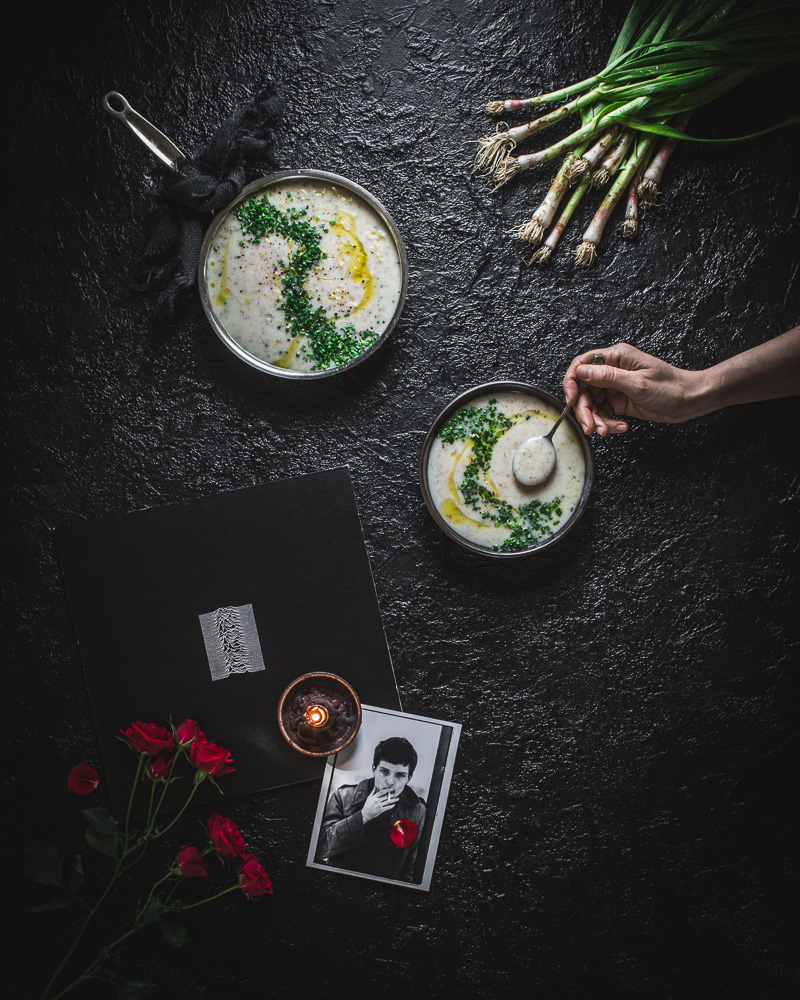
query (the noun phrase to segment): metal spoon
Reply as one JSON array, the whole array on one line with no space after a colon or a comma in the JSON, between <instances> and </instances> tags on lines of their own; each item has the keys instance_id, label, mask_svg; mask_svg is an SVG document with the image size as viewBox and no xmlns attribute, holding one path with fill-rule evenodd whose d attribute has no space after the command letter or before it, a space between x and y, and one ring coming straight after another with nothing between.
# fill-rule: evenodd
<instances>
[{"instance_id":1,"label":"metal spoon","mask_svg":"<svg viewBox=\"0 0 800 1000\"><path fill-rule=\"evenodd\" d=\"M568 403L547 435L532 437L520 444L514 454L512 461L512 470L515 478L521 485L528 486L539 485L547 480L554 470L556 463L556 452L552 440L555 432L572 406ZM604 358L600 355L594 355L589 362L593 364L604 364ZM583 393L588 386L580 381L579 388L579 395Z\"/></svg>"}]
</instances>

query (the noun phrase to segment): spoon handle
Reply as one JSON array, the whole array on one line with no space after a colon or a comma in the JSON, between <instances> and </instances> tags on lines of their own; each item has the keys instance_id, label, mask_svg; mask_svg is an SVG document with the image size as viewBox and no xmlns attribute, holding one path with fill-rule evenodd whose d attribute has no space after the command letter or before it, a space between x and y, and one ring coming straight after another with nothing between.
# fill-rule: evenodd
<instances>
[{"instance_id":1,"label":"spoon handle","mask_svg":"<svg viewBox=\"0 0 800 1000\"><path fill-rule=\"evenodd\" d=\"M567 404L548 434L544 436L551 441L555 432L572 406L571 404ZM590 359L590 364L605 364L604 356L597 354ZM579 379L578 395L582 395L588 387L588 384Z\"/></svg>"},{"instance_id":2,"label":"spoon handle","mask_svg":"<svg viewBox=\"0 0 800 1000\"><path fill-rule=\"evenodd\" d=\"M172 170L179 171L181 162L185 157L182 151L165 135L152 124L132 108L126 99L119 92L111 91L103 97L102 102L106 111L126 124L151 152Z\"/></svg>"},{"instance_id":3,"label":"spoon handle","mask_svg":"<svg viewBox=\"0 0 800 1000\"><path fill-rule=\"evenodd\" d=\"M552 440L552 437L569 410L573 408L571 404L567 404L556 421L551 429L545 437L545 439Z\"/></svg>"}]
</instances>

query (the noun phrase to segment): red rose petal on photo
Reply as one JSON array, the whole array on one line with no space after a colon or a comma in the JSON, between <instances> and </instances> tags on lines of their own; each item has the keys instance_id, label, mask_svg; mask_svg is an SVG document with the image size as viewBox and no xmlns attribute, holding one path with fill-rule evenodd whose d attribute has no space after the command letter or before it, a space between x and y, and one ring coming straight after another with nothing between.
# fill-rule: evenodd
<instances>
[{"instance_id":1,"label":"red rose petal on photo","mask_svg":"<svg viewBox=\"0 0 800 1000\"><path fill-rule=\"evenodd\" d=\"M69 771L68 780L68 790L74 794L83 795L91 794L97 787L100 780L98 772L92 767L86 763L83 762L76 765Z\"/></svg>"},{"instance_id":2,"label":"red rose petal on photo","mask_svg":"<svg viewBox=\"0 0 800 1000\"><path fill-rule=\"evenodd\" d=\"M402 849L411 846L415 841L418 835L418 825L412 821L406 820L397 820L393 826L390 835L392 841L398 849Z\"/></svg>"},{"instance_id":3,"label":"red rose petal on photo","mask_svg":"<svg viewBox=\"0 0 800 1000\"><path fill-rule=\"evenodd\" d=\"M207 866L205 860L196 847L183 844L178 853L177 860L183 876L188 878L195 877L202 877L207 875Z\"/></svg>"}]
</instances>

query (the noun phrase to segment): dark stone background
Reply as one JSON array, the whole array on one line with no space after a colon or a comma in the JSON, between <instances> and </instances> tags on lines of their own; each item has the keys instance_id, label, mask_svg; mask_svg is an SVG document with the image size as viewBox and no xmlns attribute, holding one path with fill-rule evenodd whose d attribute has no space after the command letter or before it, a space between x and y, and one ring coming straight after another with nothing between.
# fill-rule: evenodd
<instances>
[{"instance_id":1,"label":"dark stone background","mask_svg":"<svg viewBox=\"0 0 800 1000\"><path fill-rule=\"evenodd\" d=\"M740 407L680 426L636 424L625 437L595 442L598 470L594 501L578 529L541 557L502 563L465 557L441 537L423 506L415 468L430 420L453 395L480 381L505 377L526 379L557 393L566 364L577 351L623 338L686 367L703 367L798 323L798 128L733 147L681 147L668 168L662 209L649 212L635 245L608 231L597 266L582 273L569 254L592 211L586 204L549 270L526 268L522 246L503 235L538 205L551 175L538 169L496 194L470 173L472 141L495 125L480 109L488 97L523 96L586 76L604 62L628 5L609 2L260 2L90 0L69 5L20 8L21 27L7 37L10 174L6 188L4 517L7 530L5 791L12 814L6 865L20 870L20 845L33 838L59 839L66 855L81 849L80 801L65 792L68 767L82 759L101 764L52 534L58 524L181 500L344 463L350 465L404 708L463 723L464 730L432 888L428 895L307 869L304 860L318 789L308 784L225 803L274 879L275 894L252 907L239 894L186 915L192 943L174 952L148 930L122 951L121 976L155 980L176 997L390 995L401 989L422 997L722 997L776 1000L799 996L797 938L797 576L800 512L795 399ZM185 149L200 143L271 75L286 82L289 98L277 152L283 164L339 171L372 190L389 207L406 239L411 271L405 314L385 348L354 372L302 386L263 376L234 359L212 333L194 298L166 330L153 323L150 303L128 283L158 165L99 101L114 88ZM28 913L48 892L21 878L4 986L16 997L36 997L74 930L77 913ZM699 135L743 134L788 114L790 72L753 81L694 118ZM164 857L156 851L85 942L84 960L121 931ZM187 817L176 840L195 838L207 807ZM108 866L83 847L90 885ZM84 996L114 996L111 986L93 983Z\"/></svg>"}]
</instances>

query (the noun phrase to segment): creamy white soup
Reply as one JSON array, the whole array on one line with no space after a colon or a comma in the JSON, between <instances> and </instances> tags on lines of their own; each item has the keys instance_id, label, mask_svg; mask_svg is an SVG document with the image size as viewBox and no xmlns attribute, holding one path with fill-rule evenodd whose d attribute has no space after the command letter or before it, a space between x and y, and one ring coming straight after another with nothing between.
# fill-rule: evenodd
<instances>
[{"instance_id":1,"label":"creamy white soup","mask_svg":"<svg viewBox=\"0 0 800 1000\"><path fill-rule=\"evenodd\" d=\"M225 332L251 356L274 367L304 372L323 371L352 363L378 340L395 316L404 278L398 248L385 222L370 204L348 189L307 177L274 184L254 193L227 215L216 231L206 259L205 275L211 309Z\"/></svg>"},{"instance_id":2,"label":"creamy white soup","mask_svg":"<svg viewBox=\"0 0 800 1000\"><path fill-rule=\"evenodd\" d=\"M453 530L472 542L497 551L519 551L535 547L545 538L567 524L581 497L585 476L585 464L582 446L571 426L564 421L553 435L556 462L545 482L532 486L521 485L513 473L513 460L517 449L530 438L548 434L559 415L558 411L540 399L520 392L499 392L476 398L445 421L431 447L427 470L429 489L437 510Z\"/></svg>"}]
</instances>

